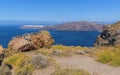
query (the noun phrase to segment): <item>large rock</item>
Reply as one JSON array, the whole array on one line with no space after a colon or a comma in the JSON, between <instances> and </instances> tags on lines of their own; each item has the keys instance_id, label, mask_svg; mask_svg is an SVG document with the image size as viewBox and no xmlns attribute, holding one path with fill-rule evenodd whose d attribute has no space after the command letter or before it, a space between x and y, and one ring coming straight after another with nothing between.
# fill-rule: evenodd
<instances>
[{"instance_id":1,"label":"large rock","mask_svg":"<svg viewBox=\"0 0 120 75\"><path fill-rule=\"evenodd\" d=\"M17 37L19 38L16 38L11 41L10 42L8 47L13 50L22 51L27 51L35 49L34 44L32 42L25 39L21 37Z\"/></svg>"},{"instance_id":2,"label":"large rock","mask_svg":"<svg viewBox=\"0 0 120 75\"><path fill-rule=\"evenodd\" d=\"M97 38L94 45L97 46L106 46L115 45L119 45L120 43L120 22L118 22L112 25L107 25L104 27L102 32Z\"/></svg>"},{"instance_id":3,"label":"large rock","mask_svg":"<svg viewBox=\"0 0 120 75\"><path fill-rule=\"evenodd\" d=\"M54 41L50 34L48 34L50 33L46 31L42 31L41 33L31 35L31 40L34 44L35 48L40 48L45 47L49 48L54 42Z\"/></svg>"},{"instance_id":4,"label":"large rock","mask_svg":"<svg viewBox=\"0 0 120 75\"><path fill-rule=\"evenodd\" d=\"M12 50L21 51L26 51L38 49L38 48L49 47L54 43L54 41L49 33L50 32L44 31L37 33L26 34L22 36L18 36L14 38L9 42L8 47L9 48Z\"/></svg>"},{"instance_id":5,"label":"large rock","mask_svg":"<svg viewBox=\"0 0 120 75\"><path fill-rule=\"evenodd\" d=\"M0 44L0 53L3 53L3 48Z\"/></svg>"}]
</instances>

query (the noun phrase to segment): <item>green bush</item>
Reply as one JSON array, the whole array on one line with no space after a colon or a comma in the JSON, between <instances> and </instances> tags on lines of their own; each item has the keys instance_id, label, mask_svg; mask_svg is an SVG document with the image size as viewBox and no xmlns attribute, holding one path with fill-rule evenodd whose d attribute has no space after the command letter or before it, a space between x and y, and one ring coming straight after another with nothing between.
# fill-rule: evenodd
<instances>
[{"instance_id":1,"label":"green bush","mask_svg":"<svg viewBox=\"0 0 120 75\"><path fill-rule=\"evenodd\" d=\"M110 64L114 66L120 66L120 56L118 56L114 57L114 58L111 62Z\"/></svg>"},{"instance_id":2,"label":"green bush","mask_svg":"<svg viewBox=\"0 0 120 75\"><path fill-rule=\"evenodd\" d=\"M101 52L97 55L98 57L98 61L103 62L101 63L106 63L110 62L113 58L113 52L111 51L105 50L107 51L103 51Z\"/></svg>"},{"instance_id":3,"label":"green bush","mask_svg":"<svg viewBox=\"0 0 120 75\"><path fill-rule=\"evenodd\" d=\"M32 75L32 73L34 69L32 64L25 64L27 65L23 66L23 68L17 70L16 75L29 75L27 74Z\"/></svg>"},{"instance_id":4,"label":"green bush","mask_svg":"<svg viewBox=\"0 0 120 75\"><path fill-rule=\"evenodd\" d=\"M27 56L22 53L18 53L14 54L6 58L3 63L12 65L13 67L13 69L16 75L25 75L29 74L30 75L34 69L34 68L30 62L30 60L31 58Z\"/></svg>"},{"instance_id":5,"label":"green bush","mask_svg":"<svg viewBox=\"0 0 120 75\"><path fill-rule=\"evenodd\" d=\"M101 46L100 51L99 50L96 54L98 58L98 62L99 61L103 63L107 63L114 66L120 66L120 47L118 46L112 46L110 47L102 47Z\"/></svg>"},{"instance_id":6,"label":"green bush","mask_svg":"<svg viewBox=\"0 0 120 75\"><path fill-rule=\"evenodd\" d=\"M89 73L83 70L79 70L71 69L64 69L62 70L58 70L50 74L51 75L91 75Z\"/></svg>"},{"instance_id":7,"label":"green bush","mask_svg":"<svg viewBox=\"0 0 120 75\"><path fill-rule=\"evenodd\" d=\"M17 53L15 54L14 54L8 57L4 60L4 63L10 64L14 67L23 67L23 66L30 58L21 53Z\"/></svg>"}]
</instances>

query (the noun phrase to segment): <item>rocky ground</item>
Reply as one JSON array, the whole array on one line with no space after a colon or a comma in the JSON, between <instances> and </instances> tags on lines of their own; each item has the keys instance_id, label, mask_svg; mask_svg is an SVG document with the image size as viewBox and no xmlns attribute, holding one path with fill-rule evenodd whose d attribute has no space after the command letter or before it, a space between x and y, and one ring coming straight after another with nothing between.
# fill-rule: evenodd
<instances>
[{"instance_id":1,"label":"rocky ground","mask_svg":"<svg viewBox=\"0 0 120 75\"><path fill-rule=\"evenodd\" d=\"M120 67L114 67L107 64L102 64L94 60L94 58L88 56L82 55L73 55L75 56L67 57L54 57L55 60L57 60L55 61L59 63L60 67L60 68L64 69L62 68L72 68L79 69L83 69L91 73L91 75L119 75L120 73ZM52 67L48 67L48 68L42 70L38 70L34 71L33 75L50 75L50 73L51 73L56 70Z\"/></svg>"}]
</instances>

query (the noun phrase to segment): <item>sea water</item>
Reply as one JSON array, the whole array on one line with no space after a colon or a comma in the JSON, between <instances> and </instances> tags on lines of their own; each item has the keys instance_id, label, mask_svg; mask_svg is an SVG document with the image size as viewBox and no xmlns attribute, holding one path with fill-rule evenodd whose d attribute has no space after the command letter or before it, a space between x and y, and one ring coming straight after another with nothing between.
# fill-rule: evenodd
<instances>
[{"instance_id":1,"label":"sea water","mask_svg":"<svg viewBox=\"0 0 120 75\"><path fill-rule=\"evenodd\" d=\"M96 38L100 33L101 32L93 31L61 31L51 30L49 31L55 41L54 45L55 44L59 44L69 46L83 46L92 47L94 44ZM27 33L39 32L41 30L37 29L22 29L18 27L20 26L13 25L15 26L9 25L0 25L0 43L3 47L7 48L9 42L12 38L16 36L20 36Z\"/></svg>"}]
</instances>

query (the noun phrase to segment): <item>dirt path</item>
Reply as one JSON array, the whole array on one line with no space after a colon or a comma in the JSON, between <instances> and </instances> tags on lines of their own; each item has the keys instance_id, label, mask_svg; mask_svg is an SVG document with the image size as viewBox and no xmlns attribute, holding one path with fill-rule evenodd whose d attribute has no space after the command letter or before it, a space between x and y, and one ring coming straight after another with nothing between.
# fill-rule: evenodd
<instances>
[{"instance_id":1,"label":"dirt path","mask_svg":"<svg viewBox=\"0 0 120 75\"><path fill-rule=\"evenodd\" d=\"M93 75L96 75L120 75L120 67L114 67L106 64L102 64L98 62L97 62L92 58L87 56L79 55L73 55L75 56L67 57L68 58L62 57L57 57L53 58L56 59L56 60L60 66L60 68L72 68L79 69L83 69L91 73L91 74L96 73L98 73ZM37 71L36 70L37 73L33 75L51 75L49 74L55 70L56 69L51 68L47 68L47 69L40 70L39 72Z\"/></svg>"},{"instance_id":2,"label":"dirt path","mask_svg":"<svg viewBox=\"0 0 120 75\"><path fill-rule=\"evenodd\" d=\"M120 67L114 67L106 64L102 64L98 62L96 62L93 58L86 56L80 55L76 55L68 58L54 58L58 61L56 62L59 62L60 66L64 67L69 66L67 67L72 67L78 69L83 69L88 71L92 74L96 72L97 73L99 74L97 75L120 75Z\"/></svg>"}]
</instances>

